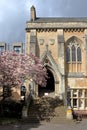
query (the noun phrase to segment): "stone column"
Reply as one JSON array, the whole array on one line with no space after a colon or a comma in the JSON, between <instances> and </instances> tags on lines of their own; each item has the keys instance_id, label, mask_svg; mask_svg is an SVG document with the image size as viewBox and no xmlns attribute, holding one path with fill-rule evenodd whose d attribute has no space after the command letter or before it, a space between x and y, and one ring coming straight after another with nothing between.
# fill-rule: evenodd
<instances>
[{"instance_id":1,"label":"stone column","mask_svg":"<svg viewBox=\"0 0 87 130\"><path fill-rule=\"evenodd\" d=\"M87 30L86 28L84 32L85 38L85 42L84 40L85 44L85 73L87 77Z\"/></svg>"},{"instance_id":2,"label":"stone column","mask_svg":"<svg viewBox=\"0 0 87 130\"><path fill-rule=\"evenodd\" d=\"M59 81L55 81L55 96L58 96L59 92Z\"/></svg>"},{"instance_id":3,"label":"stone column","mask_svg":"<svg viewBox=\"0 0 87 130\"><path fill-rule=\"evenodd\" d=\"M61 90L62 96L64 103L65 106L67 103L66 98L66 94L65 90L66 92L65 87L65 76L62 76L61 79Z\"/></svg>"},{"instance_id":4,"label":"stone column","mask_svg":"<svg viewBox=\"0 0 87 130\"><path fill-rule=\"evenodd\" d=\"M37 39L36 34L36 30L31 30L30 35L30 53L31 51L33 55L34 54L36 57L36 49Z\"/></svg>"},{"instance_id":5,"label":"stone column","mask_svg":"<svg viewBox=\"0 0 87 130\"><path fill-rule=\"evenodd\" d=\"M64 38L63 29L59 29L57 30L58 36L58 64L60 69L61 75L61 86L60 84L61 88L59 89L60 91L60 93L59 91L60 95L64 101L65 105L66 103L65 90L65 59L64 46Z\"/></svg>"},{"instance_id":6,"label":"stone column","mask_svg":"<svg viewBox=\"0 0 87 130\"><path fill-rule=\"evenodd\" d=\"M26 31L25 42L25 53L29 54L30 52L30 33Z\"/></svg>"},{"instance_id":7,"label":"stone column","mask_svg":"<svg viewBox=\"0 0 87 130\"><path fill-rule=\"evenodd\" d=\"M38 94L38 85L35 85L35 97L36 97L40 96Z\"/></svg>"},{"instance_id":8,"label":"stone column","mask_svg":"<svg viewBox=\"0 0 87 130\"><path fill-rule=\"evenodd\" d=\"M63 29L59 29L58 31L57 29L58 35L58 62L59 66L61 69L62 74L64 75L65 73L65 63L64 58L65 60L64 47L64 40Z\"/></svg>"}]
</instances>

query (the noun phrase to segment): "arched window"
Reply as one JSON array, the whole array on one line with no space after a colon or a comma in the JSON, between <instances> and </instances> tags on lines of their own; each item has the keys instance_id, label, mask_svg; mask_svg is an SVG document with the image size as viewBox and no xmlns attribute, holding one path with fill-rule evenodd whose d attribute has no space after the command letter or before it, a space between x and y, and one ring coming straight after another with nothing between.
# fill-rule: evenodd
<instances>
[{"instance_id":1,"label":"arched window","mask_svg":"<svg viewBox=\"0 0 87 130\"><path fill-rule=\"evenodd\" d=\"M76 49L74 45L72 47L72 62L76 62Z\"/></svg>"},{"instance_id":2,"label":"arched window","mask_svg":"<svg viewBox=\"0 0 87 130\"><path fill-rule=\"evenodd\" d=\"M72 73L77 72L81 72L82 71L81 67L82 69L82 56L81 45L81 41L78 39L74 37L72 38L67 41L66 48L66 72L70 73L68 72Z\"/></svg>"},{"instance_id":3,"label":"arched window","mask_svg":"<svg viewBox=\"0 0 87 130\"><path fill-rule=\"evenodd\" d=\"M77 49L77 61L81 62L81 48L79 46Z\"/></svg>"},{"instance_id":4,"label":"arched window","mask_svg":"<svg viewBox=\"0 0 87 130\"><path fill-rule=\"evenodd\" d=\"M67 47L66 52L66 62L70 62L70 49L71 48Z\"/></svg>"}]
</instances>

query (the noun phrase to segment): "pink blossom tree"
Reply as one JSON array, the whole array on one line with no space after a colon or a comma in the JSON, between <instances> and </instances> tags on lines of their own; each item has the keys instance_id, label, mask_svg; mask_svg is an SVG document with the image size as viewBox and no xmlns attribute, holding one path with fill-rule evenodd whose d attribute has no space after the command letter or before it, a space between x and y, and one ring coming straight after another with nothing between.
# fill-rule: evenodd
<instances>
[{"instance_id":1,"label":"pink blossom tree","mask_svg":"<svg viewBox=\"0 0 87 130\"><path fill-rule=\"evenodd\" d=\"M37 84L42 86L46 86L46 76L47 78L46 70L43 66L40 60L32 54L18 54L15 52L2 52L0 55L0 86L3 87L3 91L6 87L7 90L12 90L10 89L17 86L21 86L22 85L24 80L27 79L32 79ZM8 93L11 94L11 92Z\"/></svg>"}]
</instances>

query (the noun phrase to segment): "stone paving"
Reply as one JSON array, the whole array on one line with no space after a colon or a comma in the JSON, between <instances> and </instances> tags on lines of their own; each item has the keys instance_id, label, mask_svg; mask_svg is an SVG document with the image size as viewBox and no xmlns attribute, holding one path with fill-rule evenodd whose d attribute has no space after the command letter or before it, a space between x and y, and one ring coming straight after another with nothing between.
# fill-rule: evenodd
<instances>
[{"instance_id":1,"label":"stone paving","mask_svg":"<svg viewBox=\"0 0 87 130\"><path fill-rule=\"evenodd\" d=\"M21 124L10 125L6 125L0 126L0 130L87 130L87 119L84 119L80 122L72 121L72 123L69 122L71 121L67 122L69 121L65 122L52 123L50 122L44 122L40 124L23 124L25 125Z\"/></svg>"}]
</instances>

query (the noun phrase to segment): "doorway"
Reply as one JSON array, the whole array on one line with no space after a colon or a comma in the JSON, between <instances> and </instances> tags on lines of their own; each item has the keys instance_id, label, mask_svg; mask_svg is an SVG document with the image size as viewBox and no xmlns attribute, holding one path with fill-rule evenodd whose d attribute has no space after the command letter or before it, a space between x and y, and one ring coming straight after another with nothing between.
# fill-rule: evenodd
<instances>
[{"instance_id":1,"label":"doorway","mask_svg":"<svg viewBox=\"0 0 87 130\"><path fill-rule=\"evenodd\" d=\"M40 96L44 96L46 92L48 94L49 96L49 94L54 92L55 90L55 82L54 84L55 80L54 82L54 77L52 73L49 69L47 69L47 73L48 75L46 87L39 86L38 89L38 95Z\"/></svg>"}]
</instances>

